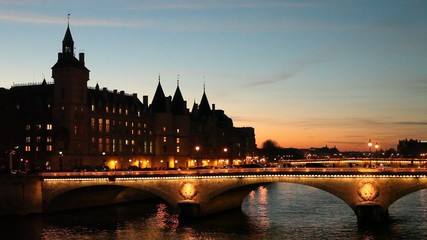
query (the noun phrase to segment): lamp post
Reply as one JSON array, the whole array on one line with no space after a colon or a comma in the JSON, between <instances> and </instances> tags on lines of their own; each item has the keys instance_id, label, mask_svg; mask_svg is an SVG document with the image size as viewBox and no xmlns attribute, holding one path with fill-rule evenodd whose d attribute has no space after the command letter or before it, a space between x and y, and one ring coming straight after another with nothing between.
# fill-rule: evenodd
<instances>
[{"instance_id":1,"label":"lamp post","mask_svg":"<svg viewBox=\"0 0 427 240\"><path fill-rule=\"evenodd\" d=\"M102 156L103 166L103 170L106 170L106 159L105 155L106 157L106 152L102 152Z\"/></svg>"},{"instance_id":2,"label":"lamp post","mask_svg":"<svg viewBox=\"0 0 427 240\"><path fill-rule=\"evenodd\" d=\"M375 153L376 163L378 166L378 149L379 147L378 142L376 142L375 147Z\"/></svg>"},{"instance_id":3,"label":"lamp post","mask_svg":"<svg viewBox=\"0 0 427 240\"><path fill-rule=\"evenodd\" d=\"M195 147L196 153L196 167L198 167L198 160L200 147L198 146Z\"/></svg>"},{"instance_id":4,"label":"lamp post","mask_svg":"<svg viewBox=\"0 0 427 240\"><path fill-rule=\"evenodd\" d=\"M60 171L62 171L63 165L63 158L62 160L63 152L61 151L59 151L59 167Z\"/></svg>"},{"instance_id":5,"label":"lamp post","mask_svg":"<svg viewBox=\"0 0 427 240\"><path fill-rule=\"evenodd\" d=\"M226 147L223 149L224 153L224 161L223 165L224 165L226 160L227 160L227 155L228 149Z\"/></svg>"},{"instance_id":6,"label":"lamp post","mask_svg":"<svg viewBox=\"0 0 427 240\"><path fill-rule=\"evenodd\" d=\"M369 156L370 162L369 167L371 167L371 151L372 143L370 139L369 140L368 144L369 150Z\"/></svg>"}]
</instances>

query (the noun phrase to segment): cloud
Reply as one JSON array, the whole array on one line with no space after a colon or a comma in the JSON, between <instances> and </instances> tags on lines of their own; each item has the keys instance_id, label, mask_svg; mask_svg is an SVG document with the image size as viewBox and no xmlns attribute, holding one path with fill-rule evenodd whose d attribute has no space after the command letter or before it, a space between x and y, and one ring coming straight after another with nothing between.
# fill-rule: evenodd
<instances>
[{"instance_id":1,"label":"cloud","mask_svg":"<svg viewBox=\"0 0 427 240\"><path fill-rule=\"evenodd\" d=\"M392 124L401 125L416 126L418 126L427 125L427 121L404 121L400 122L395 122Z\"/></svg>"},{"instance_id":2,"label":"cloud","mask_svg":"<svg viewBox=\"0 0 427 240\"><path fill-rule=\"evenodd\" d=\"M262 79L252 81L252 82L246 84L242 87L254 87L264 85L268 85L287 80L291 78L297 74L311 68L312 67L318 64L319 64L330 61L333 59L314 57L312 58L307 58L298 60L293 63L288 69L292 69L293 70L280 72L274 75L269 76L261 78Z\"/></svg>"},{"instance_id":3,"label":"cloud","mask_svg":"<svg viewBox=\"0 0 427 240\"><path fill-rule=\"evenodd\" d=\"M23 23L51 25L63 25L66 20L66 16L56 16L40 14L29 13L21 12L0 12L0 20L5 21L19 23ZM99 26L122 27L137 27L140 23L135 22L131 21L127 21L116 19L87 18L76 18L72 20L73 25L84 26Z\"/></svg>"},{"instance_id":4,"label":"cloud","mask_svg":"<svg viewBox=\"0 0 427 240\"><path fill-rule=\"evenodd\" d=\"M183 0L179 1L147 1L139 3L132 7L132 9L141 10L187 10L220 9L249 9L272 8L310 8L318 6L313 2L297 2L275 1L243 1L239 2L221 1L194 1Z\"/></svg>"}]
</instances>

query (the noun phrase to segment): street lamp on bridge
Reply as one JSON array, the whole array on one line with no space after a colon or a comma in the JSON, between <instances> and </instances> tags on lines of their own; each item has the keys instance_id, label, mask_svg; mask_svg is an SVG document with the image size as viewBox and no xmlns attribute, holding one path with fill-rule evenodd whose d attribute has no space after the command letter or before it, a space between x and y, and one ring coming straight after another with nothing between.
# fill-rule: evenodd
<instances>
[{"instance_id":1,"label":"street lamp on bridge","mask_svg":"<svg viewBox=\"0 0 427 240\"><path fill-rule=\"evenodd\" d=\"M198 167L198 162L199 154L200 146L196 146L195 148L196 152L196 167Z\"/></svg>"},{"instance_id":2,"label":"street lamp on bridge","mask_svg":"<svg viewBox=\"0 0 427 240\"><path fill-rule=\"evenodd\" d=\"M370 138L368 143L369 151L369 156L370 162L369 163L369 167L371 167L371 149L373 144L372 143Z\"/></svg>"},{"instance_id":3,"label":"street lamp on bridge","mask_svg":"<svg viewBox=\"0 0 427 240\"><path fill-rule=\"evenodd\" d=\"M377 161L377 166L378 164L378 149L379 147L378 142L376 142L375 147L375 157Z\"/></svg>"}]
</instances>

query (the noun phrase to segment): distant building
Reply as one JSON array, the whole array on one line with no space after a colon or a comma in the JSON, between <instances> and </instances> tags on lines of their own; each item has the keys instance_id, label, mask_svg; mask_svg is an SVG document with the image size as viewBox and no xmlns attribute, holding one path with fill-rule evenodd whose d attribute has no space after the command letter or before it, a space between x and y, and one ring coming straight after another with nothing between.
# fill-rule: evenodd
<instances>
[{"instance_id":1,"label":"distant building","mask_svg":"<svg viewBox=\"0 0 427 240\"><path fill-rule=\"evenodd\" d=\"M398 147L397 145L397 150L401 157L410 158L426 157L427 155L427 141L423 141L414 139L407 140L409 139L404 139L406 140L399 140Z\"/></svg>"},{"instance_id":2,"label":"distant building","mask_svg":"<svg viewBox=\"0 0 427 240\"><path fill-rule=\"evenodd\" d=\"M122 91L101 89L97 83L96 88L88 88L89 70L85 65L85 54L80 52L77 60L74 51L74 42L68 25L62 44L62 50L58 55L58 60L52 68L53 83L43 79L43 83L15 85L8 89L0 88L0 110L2 114L0 120L2 136L0 142L2 166L8 166L7 162L12 163L14 169L34 168L60 170L69 170L79 168L91 168L107 166L111 169L121 169L133 166L144 168L166 168L232 164L234 160L243 160L254 156L256 152L255 136L254 129L249 127L237 128L233 126L233 121L220 110L215 109L215 105L210 106L204 90L200 104L194 103L191 112L187 107L178 84L173 98L164 94L159 77L159 82L151 104L148 103L148 96L143 96L142 103L135 94L127 94Z\"/></svg>"}]
</instances>

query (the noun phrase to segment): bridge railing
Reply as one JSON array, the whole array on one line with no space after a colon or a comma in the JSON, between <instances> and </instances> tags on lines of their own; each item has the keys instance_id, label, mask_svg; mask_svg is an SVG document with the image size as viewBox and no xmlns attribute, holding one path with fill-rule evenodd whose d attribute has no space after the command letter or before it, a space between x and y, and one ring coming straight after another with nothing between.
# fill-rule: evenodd
<instances>
[{"instance_id":1,"label":"bridge railing","mask_svg":"<svg viewBox=\"0 0 427 240\"><path fill-rule=\"evenodd\" d=\"M189 176L193 175L236 174L258 174L266 173L301 174L305 173L310 174L341 174L345 173L362 174L391 173L395 174L414 173L427 173L426 168L357 168L353 167L337 168L307 168L240 168L218 169L195 169L175 170L177 169L169 170L146 170L124 171L99 171L77 172L49 172L39 173L42 177L47 178L51 177L55 178L62 177L68 178L83 177L111 177L130 176L141 177L165 175L171 176L172 175L178 175Z\"/></svg>"}]
</instances>

